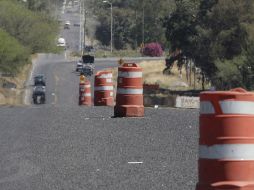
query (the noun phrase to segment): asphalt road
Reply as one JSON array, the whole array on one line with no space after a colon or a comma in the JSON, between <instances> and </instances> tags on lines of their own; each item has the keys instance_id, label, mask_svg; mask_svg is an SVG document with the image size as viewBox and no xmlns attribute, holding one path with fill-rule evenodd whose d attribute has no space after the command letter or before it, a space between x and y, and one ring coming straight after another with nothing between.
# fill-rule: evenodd
<instances>
[{"instance_id":1,"label":"asphalt road","mask_svg":"<svg viewBox=\"0 0 254 190\"><path fill-rule=\"evenodd\" d=\"M47 100L45 105L31 105L16 107L0 107L0 190L7 190L140 190L194 190L197 182L198 125L198 110L170 109L160 109L146 108L144 118L113 118L113 107L78 107L78 85L79 77L74 71L76 62L68 60L63 53L58 55L41 54L34 65L33 75L41 73L46 76L47 88ZM108 59L96 61L96 70L100 70L117 65L115 61ZM79 32L70 30L64 34L67 41L78 38ZM75 42L71 48L76 48Z\"/></svg>"},{"instance_id":2,"label":"asphalt road","mask_svg":"<svg viewBox=\"0 0 254 190\"><path fill-rule=\"evenodd\" d=\"M60 106L44 105L39 107L0 108L1 131L0 136L0 190L7 190L72 190L87 190L141 190L159 190L163 189L168 190L194 190L197 179L197 125L198 112L193 110L163 109L146 109L145 118L112 118L114 109L105 107L96 107ZM133 164L127 162L142 162Z\"/></svg>"}]
</instances>

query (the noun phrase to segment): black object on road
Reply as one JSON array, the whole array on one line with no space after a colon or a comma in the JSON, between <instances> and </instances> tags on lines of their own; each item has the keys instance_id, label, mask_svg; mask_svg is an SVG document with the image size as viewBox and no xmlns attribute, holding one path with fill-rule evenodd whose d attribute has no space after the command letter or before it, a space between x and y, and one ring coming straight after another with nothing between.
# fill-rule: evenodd
<instances>
[{"instance_id":1,"label":"black object on road","mask_svg":"<svg viewBox=\"0 0 254 190\"><path fill-rule=\"evenodd\" d=\"M33 94L32 96L34 104L44 104L46 99L46 83L44 75L40 74L41 75L36 75L34 78L34 86L35 86L33 90Z\"/></svg>"},{"instance_id":2,"label":"black object on road","mask_svg":"<svg viewBox=\"0 0 254 190\"><path fill-rule=\"evenodd\" d=\"M90 65L84 65L81 71L80 70L80 75L91 76L93 75L93 72L94 68Z\"/></svg>"},{"instance_id":3,"label":"black object on road","mask_svg":"<svg viewBox=\"0 0 254 190\"><path fill-rule=\"evenodd\" d=\"M76 72L81 72L83 68L83 64L81 60L77 62L76 68Z\"/></svg>"},{"instance_id":4,"label":"black object on road","mask_svg":"<svg viewBox=\"0 0 254 190\"><path fill-rule=\"evenodd\" d=\"M94 60L94 56L88 55L83 55L82 58L83 64L84 64L82 69L80 73L82 75L88 76L92 76L93 74L94 66L93 68Z\"/></svg>"},{"instance_id":5,"label":"black object on road","mask_svg":"<svg viewBox=\"0 0 254 190\"><path fill-rule=\"evenodd\" d=\"M84 64L93 64L94 62L94 56L88 55L83 55L82 58Z\"/></svg>"},{"instance_id":6,"label":"black object on road","mask_svg":"<svg viewBox=\"0 0 254 190\"><path fill-rule=\"evenodd\" d=\"M33 100L34 104L44 104L46 99L45 92L46 92L45 87L46 86L35 86L33 92Z\"/></svg>"},{"instance_id":7,"label":"black object on road","mask_svg":"<svg viewBox=\"0 0 254 190\"><path fill-rule=\"evenodd\" d=\"M34 86L46 86L45 78L44 75L38 75L34 77Z\"/></svg>"}]
</instances>

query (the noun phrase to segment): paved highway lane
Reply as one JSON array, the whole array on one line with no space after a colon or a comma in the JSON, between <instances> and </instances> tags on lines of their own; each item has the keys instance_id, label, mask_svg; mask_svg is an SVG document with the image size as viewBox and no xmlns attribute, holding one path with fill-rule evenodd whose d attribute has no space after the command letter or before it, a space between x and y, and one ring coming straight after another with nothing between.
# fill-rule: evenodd
<instances>
[{"instance_id":1,"label":"paved highway lane","mask_svg":"<svg viewBox=\"0 0 254 190\"><path fill-rule=\"evenodd\" d=\"M0 184L0 190L53 190L67 190L71 189L80 190L88 189L95 190L117 190L121 189L134 190L158 190L167 189L181 190L185 189L194 190L197 179L197 163L198 139L197 128L198 112L193 110L161 109L146 109L146 118L111 118L114 109L105 107L93 108L73 106L44 105L39 107L0 108Z\"/></svg>"},{"instance_id":2,"label":"paved highway lane","mask_svg":"<svg viewBox=\"0 0 254 190\"><path fill-rule=\"evenodd\" d=\"M39 54L37 61L34 63L34 67L31 79L28 83L30 86L30 93L27 93L26 101L28 104L32 104L32 99L31 95L32 93L33 77L39 74L43 74L46 78L46 104L72 105L78 105L78 92L79 78L78 73L75 72L75 63L69 61L65 59L64 54L57 55L53 54Z\"/></svg>"},{"instance_id":3,"label":"paved highway lane","mask_svg":"<svg viewBox=\"0 0 254 190\"><path fill-rule=\"evenodd\" d=\"M60 34L66 39L66 42L69 47L68 48L72 51L77 51L79 50L80 42L80 27L78 26L74 26L74 24L79 24L80 22L79 6L75 6L72 8L66 8L65 13L66 14L62 14L61 18L62 22L62 29ZM66 21L70 21L71 25L70 24L70 29L64 29L64 25Z\"/></svg>"}]
</instances>

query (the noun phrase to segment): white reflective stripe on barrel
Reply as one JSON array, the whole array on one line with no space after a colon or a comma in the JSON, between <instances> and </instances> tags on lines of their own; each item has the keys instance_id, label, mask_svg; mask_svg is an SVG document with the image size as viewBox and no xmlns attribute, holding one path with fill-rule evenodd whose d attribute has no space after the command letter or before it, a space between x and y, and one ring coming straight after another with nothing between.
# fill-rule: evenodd
<instances>
[{"instance_id":1,"label":"white reflective stripe on barrel","mask_svg":"<svg viewBox=\"0 0 254 190\"><path fill-rule=\"evenodd\" d=\"M83 97L90 97L91 95L91 93L83 93Z\"/></svg>"},{"instance_id":2,"label":"white reflective stripe on barrel","mask_svg":"<svg viewBox=\"0 0 254 190\"><path fill-rule=\"evenodd\" d=\"M143 94L143 89L137 89L123 88L118 88L117 90L117 94Z\"/></svg>"},{"instance_id":3,"label":"white reflective stripe on barrel","mask_svg":"<svg viewBox=\"0 0 254 190\"><path fill-rule=\"evenodd\" d=\"M250 101L221 101L219 102L223 113L226 114L254 114L254 102Z\"/></svg>"},{"instance_id":4,"label":"white reflective stripe on barrel","mask_svg":"<svg viewBox=\"0 0 254 190\"><path fill-rule=\"evenodd\" d=\"M112 78L114 76L110 73L108 74L103 74L97 77L100 78Z\"/></svg>"},{"instance_id":5,"label":"white reflective stripe on barrel","mask_svg":"<svg viewBox=\"0 0 254 190\"><path fill-rule=\"evenodd\" d=\"M125 72L119 71L118 73L118 77L131 78L142 78L142 72Z\"/></svg>"},{"instance_id":6,"label":"white reflective stripe on barrel","mask_svg":"<svg viewBox=\"0 0 254 190\"><path fill-rule=\"evenodd\" d=\"M85 88L91 88L91 85L84 85Z\"/></svg>"},{"instance_id":7,"label":"white reflective stripe on barrel","mask_svg":"<svg viewBox=\"0 0 254 190\"><path fill-rule=\"evenodd\" d=\"M200 114L215 114L215 111L213 106L211 102L209 101L201 101L200 104Z\"/></svg>"},{"instance_id":8,"label":"white reflective stripe on barrel","mask_svg":"<svg viewBox=\"0 0 254 190\"><path fill-rule=\"evenodd\" d=\"M199 158L206 159L219 159L238 160L254 160L254 144L223 144L217 145L219 144L210 146L204 145L200 145L199 148Z\"/></svg>"},{"instance_id":9,"label":"white reflective stripe on barrel","mask_svg":"<svg viewBox=\"0 0 254 190\"><path fill-rule=\"evenodd\" d=\"M109 90L113 90L113 86L101 86L99 87L95 87L94 90L97 91Z\"/></svg>"},{"instance_id":10,"label":"white reflective stripe on barrel","mask_svg":"<svg viewBox=\"0 0 254 190\"><path fill-rule=\"evenodd\" d=\"M106 81L106 83L112 83L113 82L111 78L107 78Z\"/></svg>"}]
</instances>

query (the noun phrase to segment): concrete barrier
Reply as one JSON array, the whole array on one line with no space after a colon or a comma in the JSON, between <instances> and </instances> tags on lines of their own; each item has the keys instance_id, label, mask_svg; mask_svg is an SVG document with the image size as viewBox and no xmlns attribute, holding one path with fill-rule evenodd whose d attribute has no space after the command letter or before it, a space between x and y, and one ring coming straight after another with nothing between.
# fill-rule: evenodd
<instances>
[{"instance_id":1,"label":"concrete barrier","mask_svg":"<svg viewBox=\"0 0 254 190\"><path fill-rule=\"evenodd\" d=\"M152 107L156 105L158 105L164 107L174 107L175 105L175 101L176 97L171 95L165 95L161 96L157 95L144 95L144 106L147 107Z\"/></svg>"},{"instance_id":2,"label":"concrete barrier","mask_svg":"<svg viewBox=\"0 0 254 190\"><path fill-rule=\"evenodd\" d=\"M199 97L193 97L181 96L177 96L176 98L175 107L178 108L199 108L200 106L200 101Z\"/></svg>"}]
</instances>

